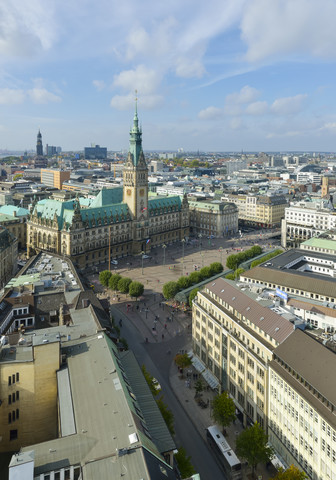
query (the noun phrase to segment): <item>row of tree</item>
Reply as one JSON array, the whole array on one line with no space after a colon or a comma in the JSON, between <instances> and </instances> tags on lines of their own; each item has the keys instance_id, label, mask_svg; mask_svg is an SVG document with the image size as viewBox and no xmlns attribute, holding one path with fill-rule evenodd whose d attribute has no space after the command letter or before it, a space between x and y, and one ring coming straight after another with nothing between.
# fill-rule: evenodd
<instances>
[{"instance_id":1,"label":"row of tree","mask_svg":"<svg viewBox=\"0 0 336 480\"><path fill-rule=\"evenodd\" d=\"M187 276L181 276L176 282L172 281L168 282L163 285L163 294L166 299L174 298L176 294L180 291L188 288L193 285L197 284L204 280L222 272L223 270L223 265L219 262L214 262L208 266L204 267L199 271L195 271L191 273Z\"/></svg>"},{"instance_id":2,"label":"row of tree","mask_svg":"<svg viewBox=\"0 0 336 480\"><path fill-rule=\"evenodd\" d=\"M102 285L116 291L118 291L121 293L128 294L132 297L138 297L142 295L144 291L144 285L141 283L136 281L132 281L132 279L128 277L123 277L118 274L112 274L109 270L105 270L99 273L99 280Z\"/></svg>"},{"instance_id":3,"label":"row of tree","mask_svg":"<svg viewBox=\"0 0 336 480\"><path fill-rule=\"evenodd\" d=\"M257 256L261 254L262 252L262 248L258 245L254 245L254 246L247 250L236 254L232 254L228 256L226 261L226 265L229 269L236 270L240 264Z\"/></svg>"}]
</instances>

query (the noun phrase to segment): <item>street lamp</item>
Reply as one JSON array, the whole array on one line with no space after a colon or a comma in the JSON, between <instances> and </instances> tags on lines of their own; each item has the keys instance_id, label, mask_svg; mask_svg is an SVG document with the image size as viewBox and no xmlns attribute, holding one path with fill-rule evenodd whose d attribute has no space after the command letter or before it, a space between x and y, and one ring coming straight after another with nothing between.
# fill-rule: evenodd
<instances>
[{"instance_id":1,"label":"street lamp","mask_svg":"<svg viewBox=\"0 0 336 480\"><path fill-rule=\"evenodd\" d=\"M144 274L143 267L144 254L145 254L143 250L141 253L142 266L141 269L142 267L141 271L142 275Z\"/></svg>"},{"instance_id":2,"label":"street lamp","mask_svg":"<svg viewBox=\"0 0 336 480\"><path fill-rule=\"evenodd\" d=\"M182 240L182 272L184 275L184 253L185 241L186 241L184 237Z\"/></svg>"},{"instance_id":3,"label":"street lamp","mask_svg":"<svg viewBox=\"0 0 336 480\"><path fill-rule=\"evenodd\" d=\"M199 249L200 253L202 249L201 246L202 248L202 241L201 243L202 235L200 232L199 237Z\"/></svg>"},{"instance_id":4,"label":"street lamp","mask_svg":"<svg viewBox=\"0 0 336 480\"><path fill-rule=\"evenodd\" d=\"M164 243L162 246L163 250L163 266L165 266L165 251L167 247Z\"/></svg>"},{"instance_id":5,"label":"street lamp","mask_svg":"<svg viewBox=\"0 0 336 480\"><path fill-rule=\"evenodd\" d=\"M220 261L222 265L222 256L223 248L221 247L219 248L220 256Z\"/></svg>"},{"instance_id":6,"label":"street lamp","mask_svg":"<svg viewBox=\"0 0 336 480\"><path fill-rule=\"evenodd\" d=\"M202 261L202 269L204 266L204 254L202 251L201 255Z\"/></svg>"}]
</instances>

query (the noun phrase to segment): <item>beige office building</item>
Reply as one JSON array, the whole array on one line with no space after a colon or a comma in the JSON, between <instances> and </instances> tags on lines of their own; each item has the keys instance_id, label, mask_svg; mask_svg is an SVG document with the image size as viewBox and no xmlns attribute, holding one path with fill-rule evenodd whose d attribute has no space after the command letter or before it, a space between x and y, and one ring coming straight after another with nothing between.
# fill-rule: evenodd
<instances>
[{"instance_id":1,"label":"beige office building","mask_svg":"<svg viewBox=\"0 0 336 480\"><path fill-rule=\"evenodd\" d=\"M267 430L267 374L268 364L272 358L273 350L285 340L294 330L294 326L287 320L264 305L262 301L256 301L252 294L247 294L231 282L222 278L218 278L211 283L207 284L203 290L199 291L193 303L192 322L192 331L193 353L208 372L207 376L214 377L213 386L217 384L219 390L228 390L243 418L245 423L258 422Z\"/></svg>"}]
</instances>

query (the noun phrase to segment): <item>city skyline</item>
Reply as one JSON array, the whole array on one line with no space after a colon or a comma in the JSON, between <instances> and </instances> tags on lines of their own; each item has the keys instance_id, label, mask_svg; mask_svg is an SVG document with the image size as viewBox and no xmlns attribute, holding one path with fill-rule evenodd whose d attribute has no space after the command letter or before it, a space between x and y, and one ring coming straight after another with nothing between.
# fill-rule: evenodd
<instances>
[{"instance_id":1,"label":"city skyline","mask_svg":"<svg viewBox=\"0 0 336 480\"><path fill-rule=\"evenodd\" d=\"M0 89L0 149L17 150L34 149L38 127L43 135L43 144L61 145L64 150L81 150L91 143L99 144L115 151L127 149L129 129L134 108L135 90L138 90L139 117L144 133L143 142L144 150L231 151L335 151L336 113L334 77L336 33L333 26L336 3L325 0L323 7L309 0L283 1L250 0L195 2L170 2L166 6L149 0L140 4L128 0L121 6L114 2L72 1L70 5L61 5L57 2L34 0L28 4L11 0L2 7L0 45L1 62Z\"/></svg>"}]
</instances>

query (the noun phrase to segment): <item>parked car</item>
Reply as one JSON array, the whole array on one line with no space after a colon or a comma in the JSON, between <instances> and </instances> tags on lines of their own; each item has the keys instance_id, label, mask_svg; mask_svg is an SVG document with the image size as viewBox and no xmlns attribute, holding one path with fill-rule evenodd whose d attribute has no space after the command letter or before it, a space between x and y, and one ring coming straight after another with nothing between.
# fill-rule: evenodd
<instances>
[{"instance_id":1,"label":"parked car","mask_svg":"<svg viewBox=\"0 0 336 480\"><path fill-rule=\"evenodd\" d=\"M111 264L116 265L118 265L118 261L116 260L111 260Z\"/></svg>"},{"instance_id":2,"label":"parked car","mask_svg":"<svg viewBox=\"0 0 336 480\"><path fill-rule=\"evenodd\" d=\"M143 259L150 259L151 257L151 256L144 254L143 257Z\"/></svg>"}]
</instances>

